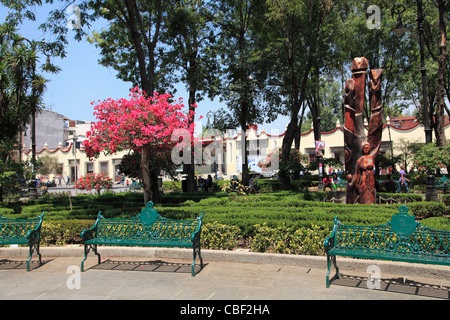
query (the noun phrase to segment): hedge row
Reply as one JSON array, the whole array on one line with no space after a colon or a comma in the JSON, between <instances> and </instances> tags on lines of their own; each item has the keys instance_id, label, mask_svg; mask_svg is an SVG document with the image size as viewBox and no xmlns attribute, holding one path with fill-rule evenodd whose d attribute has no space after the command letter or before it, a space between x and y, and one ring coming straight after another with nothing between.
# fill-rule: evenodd
<instances>
[{"instance_id":1,"label":"hedge row","mask_svg":"<svg viewBox=\"0 0 450 320\"><path fill-rule=\"evenodd\" d=\"M212 249L231 250L237 247L240 242L244 242L243 238L247 239L253 252L264 252L290 254L323 255L324 251L323 243L326 237L331 233L331 229L327 227L325 228L315 225L308 227L295 228L282 225L275 227L270 227L266 224L256 225L255 233L251 238L246 238L242 234L241 230L236 226L226 225L216 221L204 224L202 230L202 248L207 249ZM41 245L45 246L52 245L59 245L81 243L80 234L82 230L89 228L94 224L94 221L78 220L65 220L63 221L44 221L42 229L42 236ZM450 219L441 217L434 217L422 221L422 224L431 228L449 230L450 232Z\"/></svg>"},{"instance_id":2,"label":"hedge row","mask_svg":"<svg viewBox=\"0 0 450 320\"><path fill-rule=\"evenodd\" d=\"M230 225L236 225L250 235L254 229L254 225L265 222L271 227L279 226L283 222L292 227L303 227L315 224L326 226L332 224L334 216L338 216L343 223L354 224L378 224L387 221L398 209L399 204L387 205L348 205L337 203L304 200L313 196L321 198L321 193L288 193L278 192L232 198L225 195L220 197L199 198L182 202L163 203L157 205L159 212L165 216L175 219L196 218L201 212L205 212L205 221L210 222L216 221ZM23 206L19 211L17 207L6 207L0 208L0 213L17 218L26 218L35 217L45 210L47 219L52 220L83 219L95 219L100 210L106 218L135 216L143 206L143 199L133 196L129 197L123 196L104 196L93 198L82 196L73 197L72 211L65 205L49 202L50 203L34 202ZM443 203L419 201L406 204L412 214L419 218L437 217L446 215L446 208Z\"/></svg>"},{"instance_id":3,"label":"hedge row","mask_svg":"<svg viewBox=\"0 0 450 320\"><path fill-rule=\"evenodd\" d=\"M212 197L208 197L208 193L200 193L191 200L185 201L186 194L171 193L161 204L156 206L160 214L168 218L177 219L186 219L195 218L204 213L204 226L202 236L203 247L215 249L231 249L244 239L250 243L252 251L306 254L323 254L323 241L330 231L335 215L343 224L360 225L372 225L385 224L398 210L399 205L349 205L319 201L309 201L304 199L321 199L327 194L321 193L307 193L278 192L239 197L232 197L224 193L219 193ZM21 206L13 203L3 205L0 209L0 214L17 218L35 217L43 211L46 212L42 233L43 245L57 245L75 243L81 243L80 232L92 226L99 210L107 218L136 216L143 207L142 194L134 194L105 195L97 196L81 195L72 198L72 211L68 206L68 199L59 199L55 196L46 200L40 199ZM446 217L446 208L443 203L419 201L407 204L411 214L422 220L422 224L435 229L450 230L450 219Z\"/></svg>"},{"instance_id":4,"label":"hedge row","mask_svg":"<svg viewBox=\"0 0 450 320\"><path fill-rule=\"evenodd\" d=\"M316 226L312 228L302 228L298 229L285 227L271 228L265 225L256 225L257 231L254 237L249 240L252 250L256 252L264 252L319 255L323 253L323 241L329 233L328 229L324 230ZM63 221L44 221L42 228L41 239L41 246L72 244L81 244L80 232L93 226L94 221L88 220L65 220ZM207 249L213 249L230 250L236 247L242 236L238 227L221 224L215 221L211 223L204 223L202 230L202 248Z\"/></svg>"}]
</instances>

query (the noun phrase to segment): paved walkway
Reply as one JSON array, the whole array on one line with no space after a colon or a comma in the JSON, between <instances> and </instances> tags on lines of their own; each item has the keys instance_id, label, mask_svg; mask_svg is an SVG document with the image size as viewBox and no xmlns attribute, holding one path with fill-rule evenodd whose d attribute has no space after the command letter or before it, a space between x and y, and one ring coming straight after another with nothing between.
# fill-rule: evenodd
<instances>
[{"instance_id":1,"label":"paved walkway","mask_svg":"<svg viewBox=\"0 0 450 320\"><path fill-rule=\"evenodd\" d=\"M190 270L192 251L183 249L118 248L109 247L99 248L103 261L99 266L94 255L90 256L86 262L86 272L78 273L83 251L81 247L66 247L64 248L41 248L44 262L40 267L34 258L31 272L26 272L25 262L28 248L0 248L0 299L59 300L108 300L112 299L177 300L201 301L218 300L332 300L338 299L381 300L398 299L402 300L431 299L449 299L450 289L449 268L414 265L409 270L405 264L389 264L377 263L381 270L393 271L400 266L402 273L393 275L381 273L381 281L379 289L367 289L367 265L360 265L349 259L338 259L343 277L334 280L329 289L325 287L326 266L324 257L291 256L242 252L223 252L212 250L203 250L204 266L195 277L191 277ZM426 269L438 278L427 277ZM360 270L345 270L348 266L353 266ZM405 284L402 284L405 272L408 273Z\"/></svg>"}]
</instances>

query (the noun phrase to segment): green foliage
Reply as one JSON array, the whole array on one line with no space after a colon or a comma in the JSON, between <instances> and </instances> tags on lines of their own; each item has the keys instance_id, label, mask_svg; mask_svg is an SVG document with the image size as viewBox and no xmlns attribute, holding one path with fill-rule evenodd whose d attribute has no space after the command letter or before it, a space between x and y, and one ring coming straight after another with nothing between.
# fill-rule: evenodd
<instances>
[{"instance_id":1,"label":"green foliage","mask_svg":"<svg viewBox=\"0 0 450 320\"><path fill-rule=\"evenodd\" d=\"M284 226L273 228L269 227L265 224L261 225L256 225L256 233L251 242L251 247L254 252L266 252L290 254L297 254L320 255L324 254L323 240L329 235L330 231L328 228L322 229L319 227L314 225L309 228L291 228Z\"/></svg>"},{"instance_id":2,"label":"green foliage","mask_svg":"<svg viewBox=\"0 0 450 320\"><path fill-rule=\"evenodd\" d=\"M421 194L407 193L390 193L378 192L377 194L377 198L390 199L392 199L394 202L403 203L419 202L423 201L423 197Z\"/></svg>"},{"instance_id":3,"label":"green foliage","mask_svg":"<svg viewBox=\"0 0 450 320\"><path fill-rule=\"evenodd\" d=\"M45 155L38 158L36 162L37 172L38 173L44 175L54 174L59 173L61 174L63 172L58 172L59 167L58 162L58 157L56 156Z\"/></svg>"},{"instance_id":4,"label":"green foliage","mask_svg":"<svg viewBox=\"0 0 450 320\"><path fill-rule=\"evenodd\" d=\"M10 208L0 208L0 215L4 215L2 216L12 214L14 213L14 209Z\"/></svg>"},{"instance_id":5,"label":"green foliage","mask_svg":"<svg viewBox=\"0 0 450 320\"><path fill-rule=\"evenodd\" d=\"M428 218L421 220L421 224L426 227L431 228L437 230L443 230L450 231L450 218L446 217L430 217L432 218Z\"/></svg>"},{"instance_id":6,"label":"green foliage","mask_svg":"<svg viewBox=\"0 0 450 320\"><path fill-rule=\"evenodd\" d=\"M176 175L176 171L177 167L170 159L170 153L159 152L154 149L153 155L149 160L149 169L151 173L157 174L163 170L167 175L172 176L172 177ZM124 155L118 167L119 170L125 175L132 178L136 178L142 180L141 158L141 154L137 152L131 152L131 153Z\"/></svg>"},{"instance_id":7,"label":"green foliage","mask_svg":"<svg viewBox=\"0 0 450 320\"><path fill-rule=\"evenodd\" d=\"M420 170L422 167L424 171L429 171L433 172L437 169L441 169L449 164L448 160L450 155L449 152L450 149L447 147L442 150L433 143L426 144L414 154L414 167Z\"/></svg>"},{"instance_id":8,"label":"green foliage","mask_svg":"<svg viewBox=\"0 0 450 320\"><path fill-rule=\"evenodd\" d=\"M443 195L442 198L442 202L445 204L443 205L450 206L450 194L446 194L448 195Z\"/></svg>"},{"instance_id":9,"label":"green foliage","mask_svg":"<svg viewBox=\"0 0 450 320\"><path fill-rule=\"evenodd\" d=\"M445 207L443 203L437 202L428 201L426 202L420 202L408 203L407 206L409 209L409 213L414 215L416 217L424 218L435 217L439 217L444 215L446 211Z\"/></svg>"},{"instance_id":10,"label":"green foliage","mask_svg":"<svg viewBox=\"0 0 450 320\"><path fill-rule=\"evenodd\" d=\"M338 203L305 200L308 196L317 197L318 193L280 191L250 196L249 201L237 202L230 198L224 193L213 194L199 193L191 200L186 200L189 194L177 194L173 192L163 196L163 202L157 206L158 213L167 218L178 219L194 219L203 212L202 248L231 250L236 247L241 239L249 239L251 250L259 252L268 252L294 254L323 254L323 240L329 235L335 215L343 224L354 225L377 225L384 224L392 218L398 211L399 204L391 205L349 205ZM125 193L121 194L91 195L79 195L72 198L73 210L70 210L66 197L51 197L23 203L3 203L0 209L0 215L17 218L33 218L45 211L43 230L43 245L60 245L70 243L81 243L79 236L82 230L92 227L99 210L106 218L124 218L136 216L142 208L142 193ZM423 225L436 229L446 230L450 224L444 204L435 202L415 201L407 204L410 213L423 220ZM417 195L401 194L412 202Z\"/></svg>"},{"instance_id":11,"label":"green foliage","mask_svg":"<svg viewBox=\"0 0 450 320\"><path fill-rule=\"evenodd\" d=\"M86 220L75 220L53 221L48 221L44 220L41 229L41 246L57 245L72 244L81 243L81 239L80 235L82 231L93 226L94 221Z\"/></svg>"},{"instance_id":12,"label":"green foliage","mask_svg":"<svg viewBox=\"0 0 450 320\"><path fill-rule=\"evenodd\" d=\"M207 223L202 226L202 230L201 239L202 247L208 249L214 249L231 250L237 246L239 235L240 237L240 231L239 227L222 224L216 221L211 223Z\"/></svg>"},{"instance_id":13,"label":"green foliage","mask_svg":"<svg viewBox=\"0 0 450 320\"><path fill-rule=\"evenodd\" d=\"M2 156L12 151L12 147L7 144L9 143L0 142L0 201L2 201L3 196L14 196L19 194L20 190L20 179L24 174L25 171L24 164L16 162L12 160L3 160Z\"/></svg>"},{"instance_id":14,"label":"green foliage","mask_svg":"<svg viewBox=\"0 0 450 320\"><path fill-rule=\"evenodd\" d=\"M280 171L291 173L298 173L303 170L305 168L304 164L308 162L308 155L304 154L302 154L296 149L291 149L290 152L288 159L285 160L287 161L283 161L283 157L281 148L277 151L279 151L279 167Z\"/></svg>"}]
</instances>

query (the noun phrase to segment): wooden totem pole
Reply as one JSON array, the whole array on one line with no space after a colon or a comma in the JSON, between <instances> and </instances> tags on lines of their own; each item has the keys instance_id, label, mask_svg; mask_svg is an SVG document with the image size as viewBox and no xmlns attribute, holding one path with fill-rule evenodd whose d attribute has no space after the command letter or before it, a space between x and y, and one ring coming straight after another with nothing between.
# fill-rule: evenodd
<instances>
[{"instance_id":1,"label":"wooden totem pole","mask_svg":"<svg viewBox=\"0 0 450 320\"><path fill-rule=\"evenodd\" d=\"M375 166L375 159L379 151L381 140L383 121L383 108L381 102L381 81L382 69L371 70L367 73L368 63L367 58L361 57L353 60L351 67L352 75L352 79L348 79L345 84L344 103L345 112L344 127L345 163L345 167L348 174L347 180L346 203L351 204L355 203L368 204L375 203L376 196L374 170ZM369 95L370 117L367 133L364 124L364 110L366 75L369 72Z\"/></svg>"}]
</instances>

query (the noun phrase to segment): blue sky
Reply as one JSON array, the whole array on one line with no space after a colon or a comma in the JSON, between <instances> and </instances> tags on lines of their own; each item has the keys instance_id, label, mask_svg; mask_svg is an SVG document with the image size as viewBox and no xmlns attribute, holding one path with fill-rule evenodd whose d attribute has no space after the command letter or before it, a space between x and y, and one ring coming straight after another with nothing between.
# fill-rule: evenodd
<instances>
[{"instance_id":1,"label":"blue sky","mask_svg":"<svg viewBox=\"0 0 450 320\"><path fill-rule=\"evenodd\" d=\"M124 98L128 96L131 85L116 78L116 71L112 68L108 68L98 65L99 49L85 40L80 42L73 40L69 30L69 45L67 49L67 55L64 59L54 58L52 62L61 68L60 72L56 74L45 73L44 77L49 80L43 99L44 104L52 110L74 120L95 121L92 101L102 100L110 97L114 99ZM45 6L36 10L37 16L36 22L26 22L21 28L20 33L29 39L39 41L43 39L50 40L50 36L43 33L38 27L45 19L47 10ZM208 111L218 109L224 105L206 98L198 104L196 120L201 114L205 125L207 120L206 115ZM263 127L270 133L284 133L288 121L286 117L281 117L271 124L259 125L259 129ZM182 97L185 103L189 96L181 83L177 88L176 98ZM0 21L4 20L6 13L1 7L0 16ZM96 24L93 29L99 31L101 24ZM40 61L45 64L45 57Z\"/></svg>"}]
</instances>

